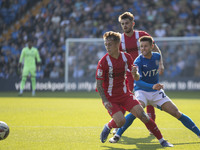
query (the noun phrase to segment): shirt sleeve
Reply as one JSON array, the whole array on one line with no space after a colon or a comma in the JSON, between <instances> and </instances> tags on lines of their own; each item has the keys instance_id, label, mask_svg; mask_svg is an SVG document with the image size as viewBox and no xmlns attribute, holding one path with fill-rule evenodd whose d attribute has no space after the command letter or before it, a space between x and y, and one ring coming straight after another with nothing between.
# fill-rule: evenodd
<instances>
[{"instance_id":1,"label":"shirt sleeve","mask_svg":"<svg viewBox=\"0 0 200 150\"><path fill-rule=\"evenodd\" d=\"M36 48L36 58L37 62L41 62L40 56L38 50Z\"/></svg>"},{"instance_id":2,"label":"shirt sleeve","mask_svg":"<svg viewBox=\"0 0 200 150\"><path fill-rule=\"evenodd\" d=\"M96 79L99 80L104 80L105 74L105 73L101 59L98 63L96 73Z\"/></svg>"},{"instance_id":3,"label":"shirt sleeve","mask_svg":"<svg viewBox=\"0 0 200 150\"><path fill-rule=\"evenodd\" d=\"M154 84L147 83L143 81L141 79L137 81L135 81L135 83L136 85L141 88L146 89L152 89Z\"/></svg>"}]
</instances>

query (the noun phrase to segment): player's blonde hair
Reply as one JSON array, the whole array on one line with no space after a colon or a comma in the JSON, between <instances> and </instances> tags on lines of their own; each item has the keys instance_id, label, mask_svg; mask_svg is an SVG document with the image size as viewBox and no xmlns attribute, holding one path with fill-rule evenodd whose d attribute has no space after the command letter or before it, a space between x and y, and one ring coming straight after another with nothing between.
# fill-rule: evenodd
<instances>
[{"instance_id":1,"label":"player's blonde hair","mask_svg":"<svg viewBox=\"0 0 200 150\"><path fill-rule=\"evenodd\" d=\"M103 38L104 40L109 39L110 39L116 42L120 42L121 38L121 34L119 32L107 31L109 32L104 33Z\"/></svg>"},{"instance_id":2,"label":"player's blonde hair","mask_svg":"<svg viewBox=\"0 0 200 150\"><path fill-rule=\"evenodd\" d=\"M129 19L130 21L134 21L134 15L132 13L128 12L125 12L118 17L118 21L121 22L122 19Z\"/></svg>"}]
</instances>

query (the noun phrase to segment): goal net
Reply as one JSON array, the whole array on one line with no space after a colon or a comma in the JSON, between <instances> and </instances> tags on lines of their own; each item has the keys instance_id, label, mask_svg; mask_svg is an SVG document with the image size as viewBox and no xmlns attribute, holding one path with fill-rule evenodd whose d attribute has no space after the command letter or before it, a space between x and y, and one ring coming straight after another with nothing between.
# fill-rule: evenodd
<instances>
[{"instance_id":1,"label":"goal net","mask_svg":"<svg viewBox=\"0 0 200 150\"><path fill-rule=\"evenodd\" d=\"M196 90L200 89L200 37L168 37L164 38L154 38L155 42L161 50L163 57L165 69L165 74L159 79L164 83L165 89L174 90ZM65 70L65 91L92 91L96 89L95 81L95 77L96 69L98 62L106 53L105 47L104 46L103 39L97 38L70 38L66 40ZM190 85L193 87L188 87Z\"/></svg>"}]
</instances>

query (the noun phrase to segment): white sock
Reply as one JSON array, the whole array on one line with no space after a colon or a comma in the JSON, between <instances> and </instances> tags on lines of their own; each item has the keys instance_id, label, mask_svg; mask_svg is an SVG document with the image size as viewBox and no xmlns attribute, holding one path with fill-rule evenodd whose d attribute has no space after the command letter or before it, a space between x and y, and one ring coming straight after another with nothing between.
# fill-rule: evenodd
<instances>
[{"instance_id":1,"label":"white sock","mask_svg":"<svg viewBox=\"0 0 200 150\"><path fill-rule=\"evenodd\" d=\"M161 144L164 140L164 138L161 138L159 141Z\"/></svg>"},{"instance_id":2,"label":"white sock","mask_svg":"<svg viewBox=\"0 0 200 150\"><path fill-rule=\"evenodd\" d=\"M121 138L120 137L120 136L116 134L114 136Z\"/></svg>"},{"instance_id":3,"label":"white sock","mask_svg":"<svg viewBox=\"0 0 200 150\"><path fill-rule=\"evenodd\" d=\"M108 124L106 124L106 127L110 130L111 130L108 126Z\"/></svg>"}]
</instances>

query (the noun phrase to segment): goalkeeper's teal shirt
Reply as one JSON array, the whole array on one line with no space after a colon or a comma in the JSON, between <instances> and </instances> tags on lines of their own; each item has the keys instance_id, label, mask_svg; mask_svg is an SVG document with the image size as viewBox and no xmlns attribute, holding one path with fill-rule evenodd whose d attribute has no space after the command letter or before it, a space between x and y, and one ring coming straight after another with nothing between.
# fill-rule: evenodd
<instances>
[{"instance_id":1,"label":"goalkeeper's teal shirt","mask_svg":"<svg viewBox=\"0 0 200 150\"><path fill-rule=\"evenodd\" d=\"M37 61L37 62L41 62L41 61L38 50L36 49L38 48L32 47L31 46L31 50L29 47L25 47L24 49L23 47L21 54L19 62L22 63L23 59L24 61L24 68L36 68L36 59Z\"/></svg>"}]
</instances>

